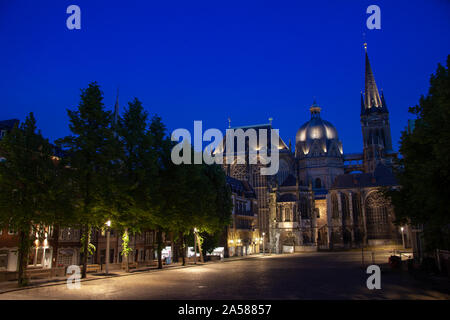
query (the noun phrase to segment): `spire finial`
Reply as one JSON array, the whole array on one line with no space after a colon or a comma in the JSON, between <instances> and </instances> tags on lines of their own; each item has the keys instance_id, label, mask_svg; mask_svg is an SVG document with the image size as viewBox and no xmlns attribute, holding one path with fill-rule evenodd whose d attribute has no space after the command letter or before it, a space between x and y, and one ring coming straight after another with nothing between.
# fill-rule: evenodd
<instances>
[{"instance_id":1,"label":"spire finial","mask_svg":"<svg viewBox=\"0 0 450 320\"><path fill-rule=\"evenodd\" d=\"M274 118L270 117L269 117L268 121L269 119L269 124L272 125L272 121L273 119Z\"/></svg>"},{"instance_id":2,"label":"spire finial","mask_svg":"<svg viewBox=\"0 0 450 320\"><path fill-rule=\"evenodd\" d=\"M231 119L232 118L228 117L228 128L231 128Z\"/></svg>"},{"instance_id":3,"label":"spire finial","mask_svg":"<svg viewBox=\"0 0 450 320\"><path fill-rule=\"evenodd\" d=\"M367 52L367 48L366 35L364 31L362 35L363 37L363 44L365 51L366 52Z\"/></svg>"},{"instance_id":4,"label":"spire finial","mask_svg":"<svg viewBox=\"0 0 450 320\"><path fill-rule=\"evenodd\" d=\"M315 96L314 99L313 103L310 108L311 116L318 115L320 115L321 109L317 104L316 101Z\"/></svg>"}]
</instances>

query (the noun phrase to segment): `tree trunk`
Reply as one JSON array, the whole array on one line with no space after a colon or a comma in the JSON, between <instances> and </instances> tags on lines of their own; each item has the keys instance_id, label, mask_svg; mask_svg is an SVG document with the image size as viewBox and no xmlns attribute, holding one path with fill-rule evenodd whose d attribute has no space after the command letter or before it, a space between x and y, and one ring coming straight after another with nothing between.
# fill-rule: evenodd
<instances>
[{"instance_id":1,"label":"tree trunk","mask_svg":"<svg viewBox=\"0 0 450 320\"><path fill-rule=\"evenodd\" d=\"M228 237L228 225L225 229L225 233L224 238L225 238L224 249L224 258L229 258L229 254Z\"/></svg>"},{"instance_id":2,"label":"tree trunk","mask_svg":"<svg viewBox=\"0 0 450 320\"><path fill-rule=\"evenodd\" d=\"M125 260L125 270L128 274L129 272L129 255L128 251L126 251L124 252ZM128 250L129 242L128 228L125 228L124 234L125 232L126 236L127 240L128 238L128 242L126 243L126 247ZM122 244L122 248L123 250L123 246Z\"/></svg>"},{"instance_id":3,"label":"tree trunk","mask_svg":"<svg viewBox=\"0 0 450 320\"><path fill-rule=\"evenodd\" d=\"M174 241L174 237L173 232L170 232L170 236L171 248L171 255L170 259L171 261L169 262L174 263L175 254L174 250L175 248Z\"/></svg>"},{"instance_id":4,"label":"tree trunk","mask_svg":"<svg viewBox=\"0 0 450 320\"><path fill-rule=\"evenodd\" d=\"M60 230L59 226L55 226L53 230L53 245L52 243L53 250L53 256L51 266L54 268L59 266L57 264L58 260L59 240L59 230Z\"/></svg>"},{"instance_id":5,"label":"tree trunk","mask_svg":"<svg viewBox=\"0 0 450 320\"><path fill-rule=\"evenodd\" d=\"M157 246L158 264L158 269L162 269L163 265L162 264L162 230L160 229L158 229L157 234Z\"/></svg>"},{"instance_id":6,"label":"tree trunk","mask_svg":"<svg viewBox=\"0 0 450 320\"><path fill-rule=\"evenodd\" d=\"M185 238L182 231L181 233L180 231L179 235L180 239L180 246L182 261L182 265L185 266L186 264L185 253L186 255L185 244Z\"/></svg>"},{"instance_id":7,"label":"tree trunk","mask_svg":"<svg viewBox=\"0 0 450 320\"><path fill-rule=\"evenodd\" d=\"M85 238L83 245L83 254L81 263L82 265L82 273L81 278L86 278L87 274L87 260L89 252L88 253L89 241L90 229L86 224L83 229L84 229L84 240Z\"/></svg>"},{"instance_id":8,"label":"tree trunk","mask_svg":"<svg viewBox=\"0 0 450 320\"><path fill-rule=\"evenodd\" d=\"M26 276L26 272L28 256L30 248L29 229L28 231L20 230L19 233L19 256L18 263L19 261L18 272L18 283L19 287L22 287L27 285L28 284L28 280Z\"/></svg>"},{"instance_id":9,"label":"tree trunk","mask_svg":"<svg viewBox=\"0 0 450 320\"><path fill-rule=\"evenodd\" d=\"M200 240L197 233L195 233L195 237L197 242L200 255L200 259L201 263L204 263L203 252L202 254L202 249L201 245Z\"/></svg>"}]
</instances>

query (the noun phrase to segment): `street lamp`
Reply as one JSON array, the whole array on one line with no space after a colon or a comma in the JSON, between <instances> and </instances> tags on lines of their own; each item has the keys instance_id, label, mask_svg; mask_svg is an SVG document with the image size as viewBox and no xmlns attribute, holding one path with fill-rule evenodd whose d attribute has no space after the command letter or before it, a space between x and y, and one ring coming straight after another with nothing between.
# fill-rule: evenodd
<instances>
[{"instance_id":1,"label":"street lamp","mask_svg":"<svg viewBox=\"0 0 450 320\"><path fill-rule=\"evenodd\" d=\"M265 232L262 233L263 239L262 237L263 251L263 256L265 253Z\"/></svg>"},{"instance_id":2,"label":"street lamp","mask_svg":"<svg viewBox=\"0 0 450 320\"><path fill-rule=\"evenodd\" d=\"M403 248L405 249L406 248L405 244L404 233L404 228L403 226L399 229L401 229L402 239Z\"/></svg>"},{"instance_id":3,"label":"street lamp","mask_svg":"<svg viewBox=\"0 0 450 320\"><path fill-rule=\"evenodd\" d=\"M107 275L109 272L109 268L110 242L110 232L111 220L109 220L105 223L106 227L106 245L105 264L105 274Z\"/></svg>"},{"instance_id":4,"label":"street lamp","mask_svg":"<svg viewBox=\"0 0 450 320\"><path fill-rule=\"evenodd\" d=\"M197 246L196 248L197 242L196 244L197 240L196 236L197 228L194 228L194 264L196 264L197 260Z\"/></svg>"}]
</instances>

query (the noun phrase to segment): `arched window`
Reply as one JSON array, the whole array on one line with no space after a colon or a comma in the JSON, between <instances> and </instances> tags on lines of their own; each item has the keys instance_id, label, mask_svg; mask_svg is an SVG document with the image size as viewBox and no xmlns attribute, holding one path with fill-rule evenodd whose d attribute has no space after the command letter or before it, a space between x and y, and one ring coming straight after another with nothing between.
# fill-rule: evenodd
<instances>
[{"instance_id":1,"label":"arched window","mask_svg":"<svg viewBox=\"0 0 450 320\"><path fill-rule=\"evenodd\" d=\"M338 202L337 197L335 193L333 193L331 197L332 211L332 218L337 218L339 217L339 213Z\"/></svg>"},{"instance_id":2,"label":"arched window","mask_svg":"<svg viewBox=\"0 0 450 320\"><path fill-rule=\"evenodd\" d=\"M301 197L300 202L300 206L301 218L304 219L309 219L308 204L307 199L305 197Z\"/></svg>"},{"instance_id":3,"label":"arched window","mask_svg":"<svg viewBox=\"0 0 450 320\"><path fill-rule=\"evenodd\" d=\"M285 212L284 221L288 221L287 222L291 221L290 216L290 212L289 208L285 208Z\"/></svg>"},{"instance_id":4,"label":"arched window","mask_svg":"<svg viewBox=\"0 0 450 320\"><path fill-rule=\"evenodd\" d=\"M277 205L276 220L278 221L282 221L282 209L283 211L282 207L278 206Z\"/></svg>"},{"instance_id":5,"label":"arched window","mask_svg":"<svg viewBox=\"0 0 450 320\"><path fill-rule=\"evenodd\" d=\"M341 199L342 213L342 217L343 221L344 221L350 218L349 205L349 201L348 197L345 193L341 193Z\"/></svg>"},{"instance_id":6,"label":"arched window","mask_svg":"<svg viewBox=\"0 0 450 320\"><path fill-rule=\"evenodd\" d=\"M315 188L322 188L321 178L320 180L320 178L316 178L315 181Z\"/></svg>"},{"instance_id":7,"label":"arched window","mask_svg":"<svg viewBox=\"0 0 450 320\"><path fill-rule=\"evenodd\" d=\"M359 193L355 193L353 194L352 195L352 202L353 218L353 222L355 225L360 223L361 217L361 208L360 195Z\"/></svg>"},{"instance_id":8,"label":"arched window","mask_svg":"<svg viewBox=\"0 0 450 320\"><path fill-rule=\"evenodd\" d=\"M377 193L372 193L367 199L365 205L366 214L367 232L367 237L370 239L382 239L389 238L389 229L388 212L388 208L386 203L383 197Z\"/></svg>"}]
</instances>

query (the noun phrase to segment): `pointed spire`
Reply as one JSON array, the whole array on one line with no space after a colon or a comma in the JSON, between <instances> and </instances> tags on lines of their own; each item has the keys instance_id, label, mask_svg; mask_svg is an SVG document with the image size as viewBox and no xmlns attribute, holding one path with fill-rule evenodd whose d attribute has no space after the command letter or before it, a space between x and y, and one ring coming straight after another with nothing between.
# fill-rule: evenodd
<instances>
[{"instance_id":1,"label":"pointed spire","mask_svg":"<svg viewBox=\"0 0 450 320\"><path fill-rule=\"evenodd\" d=\"M232 118L228 117L228 128L231 128L231 119Z\"/></svg>"},{"instance_id":2,"label":"pointed spire","mask_svg":"<svg viewBox=\"0 0 450 320\"><path fill-rule=\"evenodd\" d=\"M382 111L388 113L388 111L387 106L385 101L383 89L381 89L381 99L382 107Z\"/></svg>"},{"instance_id":3,"label":"pointed spire","mask_svg":"<svg viewBox=\"0 0 450 320\"><path fill-rule=\"evenodd\" d=\"M382 105L379 93L376 84L372 70L370 64L369 58L367 52L367 45L365 42L364 46L365 50L365 109L380 108Z\"/></svg>"},{"instance_id":4,"label":"pointed spire","mask_svg":"<svg viewBox=\"0 0 450 320\"><path fill-rule=\"evenodd\" d=\"M362 91L361 92L361 115L365 114L365 108L364 99L364 95Z\"/></svg>"}]
</instances>

